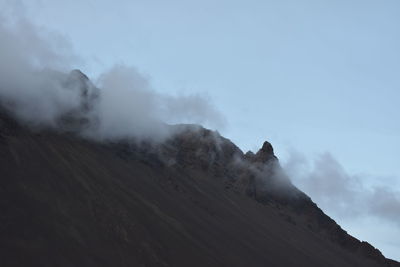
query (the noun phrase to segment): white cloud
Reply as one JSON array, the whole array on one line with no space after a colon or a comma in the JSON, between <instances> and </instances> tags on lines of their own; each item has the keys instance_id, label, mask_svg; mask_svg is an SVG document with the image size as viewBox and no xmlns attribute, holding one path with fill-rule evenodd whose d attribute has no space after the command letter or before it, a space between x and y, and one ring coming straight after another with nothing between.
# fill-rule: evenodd
<instances>
[{"instance_id":1,"label":"white cloud","mask_svg":"<svg viewBox=\"0 0 400 267\"><path fill-rule=\"evenodd\" d=\"M87 112L83 115L91 123L89 131L90 136L105 138L144 137L157 137L165 136L165 123L203 123L214 128L223 127L225 121L223 117L211 103L208 98L198 95L170 95L161 93L152 88L147 77L139 72L133 67L118 65L101 74L96 83L98 90L90 82L83 80L77 81L76 73L70 75L71 63L78 58L73 53L72 46L62 36L37 27L24 18L12 19L1 18L0 23L0 92L0 102L21 120L30 124L44 126L57 126L57 122L61 116L71 112L76 112L81 109L84 102L91 101L92 112ZM90 88L88 100L84 98L82 86Z\"/></svg>"}]
</instances>

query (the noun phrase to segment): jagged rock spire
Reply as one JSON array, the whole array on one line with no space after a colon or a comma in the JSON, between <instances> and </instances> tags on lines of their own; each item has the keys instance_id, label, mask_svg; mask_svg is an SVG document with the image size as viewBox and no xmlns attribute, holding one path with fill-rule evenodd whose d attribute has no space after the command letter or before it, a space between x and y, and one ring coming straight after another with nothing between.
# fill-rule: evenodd
<instances>
[{"instance_id":1,"label":"jagged rock spire","mask_svg":"<svg viewBox=\"0 0 400 267\"><path fill-rule=\"evenodd\" d=\"M262 148L255 154L254 153L250 151L246 153L245 157L252 162L265 163L271 160L276 160L277 158L275 157L272 145L267 141L266 140L263 144Z\"/></svg>"}]
</instances>

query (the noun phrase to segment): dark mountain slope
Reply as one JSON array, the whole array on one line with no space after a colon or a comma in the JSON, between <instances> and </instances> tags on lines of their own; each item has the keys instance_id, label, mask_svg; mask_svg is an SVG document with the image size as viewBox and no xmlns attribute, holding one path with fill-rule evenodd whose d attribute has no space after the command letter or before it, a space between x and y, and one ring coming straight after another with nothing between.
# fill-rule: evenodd
<instances>
[{"instance_id":1,"label":"dark mountain slope","mask_svg":"<svg viewBox=\"0 0 400 267\"><path fill-rule=\"evenodd\" d=\"M208 130L191 126L175 126L178 134L161 144L127 141L102 144L81 139L71 134L65 134L48 131L34 132L19 125L3 112L0 118L0 253L1 266L360 266L400 266L396 263L386 259L373 247L348 235L328 217L304 194L298 190L280 173L279 165L268 142L257 154L244 154L231 142Z\"/></svg>"}]
</instances>

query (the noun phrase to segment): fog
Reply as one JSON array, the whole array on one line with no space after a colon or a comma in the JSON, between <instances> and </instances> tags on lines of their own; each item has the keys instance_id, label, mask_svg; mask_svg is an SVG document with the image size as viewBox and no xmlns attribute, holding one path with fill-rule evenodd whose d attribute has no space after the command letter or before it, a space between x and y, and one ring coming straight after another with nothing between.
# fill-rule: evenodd
<instances>
[{"instance_id":1,"label":"fog","mask_svg":"<svg viewBox=\"0 0 400 267\"><path fill-rule=\"evenodd\" d=\"M22 122L36 128L51 127L64 131L67 127L60 127L60 121L66 121L65 117L76 120L75 129L84 136L101 139L130 138L128 137L162 139L169 135L167 124L182 123L193 123L206 125L212 128L222 128L225 124L225 120L207 96L197 95L173 95L165 94L152 88L149 78L134 67L121 64L110 67L100 75L89 80L79 71L69 72L80 62L79 57L75 55L71 44L63 37L46 29L37 27L24 18L12 19L0 17L0 87L0 103Z\"/></svg>"},{"instance_id":2,"label":"fog","mask_svg":"<svg viewBox=\"0 0 400 267\"><path fill-rule=\"evenodd\" d=\"M210 100L199 95L174 95L162 94L152 89L148 79L134 68L122 65L117 65L101 75L98 80L98 85L101 89L101 97L98 107L98 114L100 121L99 134L109 138L128 137L133 134L137 137L143 137L150 136L161 137L166 135L168 130L163 123L188 123L205 124L215 128L223 128L225 123L224 118L210 102Z\"/></svg>"}]
</instances>

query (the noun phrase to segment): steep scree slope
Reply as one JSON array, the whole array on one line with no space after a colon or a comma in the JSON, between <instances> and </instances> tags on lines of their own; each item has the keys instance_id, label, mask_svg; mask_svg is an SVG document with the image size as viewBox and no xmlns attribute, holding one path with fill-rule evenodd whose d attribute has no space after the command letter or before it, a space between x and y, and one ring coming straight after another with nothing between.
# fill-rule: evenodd
<instances>
[{"instance_id":1,"label":"steep scree slope","mask_svg":"<svg viewBox=\"0 0 400 267\"><path fill-rule=\"evenodd\" d=\"M78 132L87 134L96 129L98 121L93 109L101 94L81 71L72 71L66 78L64 88L79 89L82 100L77 108L57 118L54 128L40 131L20 125L5 110L0 110L0 266L213 266L400 266L397 262L386 259L377 249L350 236L316 206L307 195L297 189L284 174L270 144L266 141L256 154L249 152L245 154L231 142L215 132L193 125L166 126L175 134L159 143L129 139L102 143L84 139L78 136ZM9 110L15 104L6 101L0 102Z\"/></svg>"},{"instance_id":2,"label":"steep scree slope","mask_svg":"<svg viewBox=\"0 0 400 267\"><path fill-rule=\"evenodd\" d=\"M155 144L130 140L102 144L86 140L69 134L46 131L35 132L21 126L3 112L0 118L0 255L1 266L360 266L400 266L396 262L385 259L377 249L350 236L328 217L303 193L294 187L282 173L270 144L266 142L257 154L244 154L233 144L216 133L202 128L188 125L172 126L178 129L176 135L160 144Z\"/></svg>"}]
</instances>

